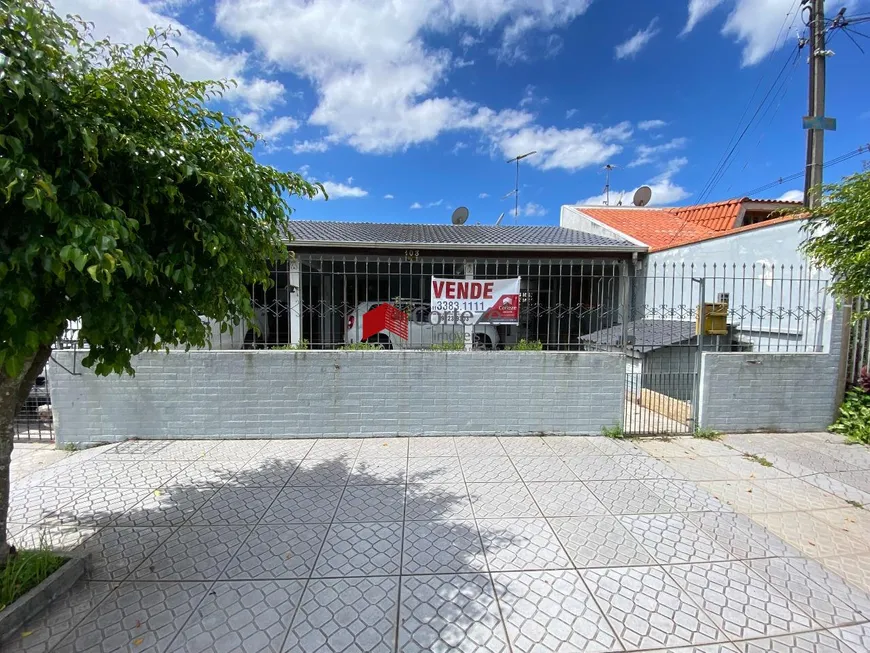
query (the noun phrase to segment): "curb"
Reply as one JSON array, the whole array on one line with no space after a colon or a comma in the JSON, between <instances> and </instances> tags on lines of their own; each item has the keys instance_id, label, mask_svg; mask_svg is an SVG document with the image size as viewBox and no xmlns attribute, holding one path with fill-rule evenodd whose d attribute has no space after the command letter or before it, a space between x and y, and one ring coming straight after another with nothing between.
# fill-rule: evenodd
<instances>
[{"instance_id":1,"label":"curb","mask_svg":"<svg viewBox=\"0 0 870 653\"><path fill-rule=\"evenodd\" d=\"M0 614L0 643L7 641L20 627L38 615L54 601L69 590L84 574L87 568L89 560L89 554L79 555L62 554L69 559L60 568L5 609Z\"/></svg>"}]
</instances>

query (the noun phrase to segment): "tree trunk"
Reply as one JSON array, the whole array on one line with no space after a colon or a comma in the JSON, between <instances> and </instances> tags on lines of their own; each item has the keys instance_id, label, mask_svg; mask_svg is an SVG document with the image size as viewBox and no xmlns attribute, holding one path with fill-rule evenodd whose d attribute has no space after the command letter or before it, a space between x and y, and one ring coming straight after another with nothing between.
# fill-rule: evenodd
<instances>
[{"instance_id":1,"label":"tree trunk","mask_svg":"<svg viewBox=\"0 0 870 653\"><path fill-rule=\"evenodd\" d=\"M9 502L11 454L13 449L14 429L14 421L25 402L37 377L50 357L51 347L47 345L41 347L32 358L27 361L21 373L14 378L0 370L0 568L4 565L9 550L9 546L6 540L7 532L6 524Z\"/></svg>"}]
</instances>

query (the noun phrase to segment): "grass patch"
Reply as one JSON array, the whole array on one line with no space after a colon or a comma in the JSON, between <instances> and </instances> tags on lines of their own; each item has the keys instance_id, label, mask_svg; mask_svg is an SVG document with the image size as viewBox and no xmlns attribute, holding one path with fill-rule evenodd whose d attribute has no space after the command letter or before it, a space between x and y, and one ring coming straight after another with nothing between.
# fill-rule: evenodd
<instances>
[{"instance_id":1,"label":"grass patch","mask_svg":"<svg viewBox=\"0 0 870 653\"><path fill-rule=\"evenodd\" d=\"M722 433L712 429L707 428L697 427L693 433L693 437L697 439L709 440L713 441L718 440L722 437Z\"/></svg>"},{"instance_id":2,"label":"grass patch","mask_svg":"<svg viewBox=\"0 0 870 653\"><path fill-rule=\"evenodd\" d=\"M69 442L71 443L68 443L63 446L63 450L67 452L74 452L78 451L78 445L75 443Z\"/></svg>"},{"instance_id":3,"label":"grass patch","mask_svg":"<svg viewBox=\"0 0 870 653\"><path fill-rule=\"evenodd\" d=\"M543 345L540 341L521 339L516 343L505 347L506 350L524 351L543 351Z\"/></svg>"},{"instance_id":4,"label":"grass patch","mask_svg":"<svg viewBox=\"0 0 870 653\"><path fill-rule=\"evenodd\" d=\"M625 435L622 425L617 424L612 427L603 427L601 431L601 435L608 438L617 439L623 439Z\"/></svg>"},{"instance_id":5,"label":"grass patch","mask_svg":"<svg viewBox=\"0 0 870 653\"><path fill-rule=\"evenodd\" d=\"M848 500L847 498L846 503L855 508L861 509L865 508L863 504L857 501L853 500Z\"/></svg>"},{"instance_id":6,"label":"grass patch","mask_svg":"<svg viewBox=\"0 0 870 653\"><path fill-rule=\"evenodd\" d=\"M0 612L10 605L18 598L40 583L62 566L67 559L56 555L44 547L40 549L16 551L10 554L5 564L0 570Z\"/></svg>"},{"instance_id":7,"label":"grass patch","mask_svg":"<svg viewBox=\"0 0 870 653\"><path fill-rule=\"evenodd\" d=\"M352 342L354 343L349 343L342 346L338 349L345 350L381 350L385 348L383 344L378 344L367 342Z\"/></svg>"},{"instance_id":8,"label":"grass patch","mask_svg":"<svg viewBox=\"0 0 870 653\"><path fill-rule=\"evenodd\" d=\"M767 459L765 457L754 454L743 453L743 458L757 463L765 467L773 467L773 464Z\"/></svg>"},{"instance_id":9,"label":"grass patch","mask_svg":"<svg viewBox=\"0 0 870 653\"><path fill-rule=\"evenodd\" d=\"M452 339L446 339L441 342L430 344L430 350L439 351L459 351L465 349L465 344L464 337L459 337Z\"/></svg>"},{"instance_id":10,"label":"grass patch","mask_svg":"<svg viewBox=\"0 0 870 653\"><path fill-rule=\"evenodd\" d=\"M274 347L270 348L274 351L291 351L310 350L310 344L307 339L303 339L297 344L291 344Z\"/></svg>"}]
</instances>

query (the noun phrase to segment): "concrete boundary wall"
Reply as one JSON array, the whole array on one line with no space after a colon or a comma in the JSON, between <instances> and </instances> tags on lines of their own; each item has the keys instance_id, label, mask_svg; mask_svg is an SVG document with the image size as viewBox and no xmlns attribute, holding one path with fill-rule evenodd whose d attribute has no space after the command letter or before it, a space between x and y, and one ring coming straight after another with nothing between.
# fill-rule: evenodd
<instances>
[{"instance_id":1,"label":"concrete boundary wall","mask_svg":"<svg viewBox=\"0 0 870 653\"><path fill-rule=\"evenodd\" d=\"M284 438L429 435L592 434L622 421L625 366L621 353L561 352L245 351L202 351L141 354L134 359L135 377L98 377L80 365L83 352L57 351L50 369L57 441L62 444L108 442L134 438ZM73 376L59 366L82 374Z\"/></svg>"}]
</instances>

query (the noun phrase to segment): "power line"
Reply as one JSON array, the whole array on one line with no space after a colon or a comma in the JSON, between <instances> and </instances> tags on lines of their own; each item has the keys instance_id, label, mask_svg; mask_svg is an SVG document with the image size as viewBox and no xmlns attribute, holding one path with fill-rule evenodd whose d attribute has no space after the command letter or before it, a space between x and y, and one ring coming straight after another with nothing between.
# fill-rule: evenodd
<instances>
[{"instance_id":1,"label":"power line","mask_svg":"<svg viewBox=\"0 0 870 653\"><path fill-rule=\"evenodd\" d=\"M791 181L796 180L804 176L804 170L799 171L799 172L779 178L774 181L740 194L740 197L751 197L757 193L762 192ZM857 149L834 158L822 164L824 168L830 167L859 156L863 153L870 151L870 144L866 145L860 146Z\"/></svg>"}]
</instances>

